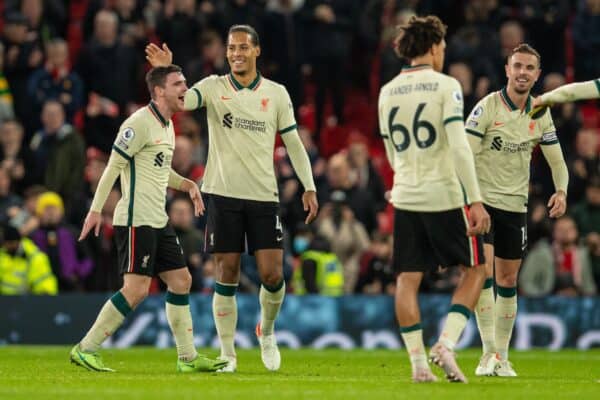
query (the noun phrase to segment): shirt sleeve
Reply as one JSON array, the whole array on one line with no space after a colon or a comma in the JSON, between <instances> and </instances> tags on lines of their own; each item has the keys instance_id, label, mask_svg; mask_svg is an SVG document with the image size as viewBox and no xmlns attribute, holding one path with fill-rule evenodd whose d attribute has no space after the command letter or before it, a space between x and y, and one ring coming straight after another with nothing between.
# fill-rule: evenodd
<instances>
[{"instance_id":1,"label":"shirt sleeve","mask_svg":"<svg viewBox=\"0 0 600 400\"><path fill-rule=\"evenodd\" d=\"M385 150L388 161L393 170L394 169L395 149L389 133L388 122L386 116L384 115L385 111L385 87L381 89L378 101L378 114L379 128L380 134L383 140Z\"/></svg>"},{"instance_id":2,"label":"shirt sleeve","mask_svg":"<svg viewBox=\"0 0 600 400\"><path fill-rule=\"evenodd\" d=\"M279 133L282 135L288 132L295 130L297 126L294 114L294 110L293 105L288 92L283 86L282 88L282 92L280 96L277 111L277 124Z\"/></svg>"},{"instance_id":3,"label":"shirt sleeve","mask_svg":"<svg viewBox=\"0 0 600 400\"><path fill-rule=\"evenodd\" d=\"M465 125L465 130L468 135L468 141L473 154L477 154L481 147L481 142L489 126L490 117L493 116L494 112L486 101L487 97L478 102L469 115Z\"/></svg>"},{"instance_id":4,"label":"shirt sleeve","mask_svg":"<svg viewBox=\"0 0 600 400\"><path fill-rule=\"evenodd\" d=\"M583 82L578 82L564 85L542 95L542 102L546 104L558 103L562 103L585 99L591 99L600 97L600 79Z\"/></svg>"},{"instance_id":5,"label":"shirt sleeve","mask_svg":"<svg viewBox=\"0 0 600 400\"><path fill-rule=\"evenodd\" d=\"M454 121L458 121L463 122L463 99L462 88L456 79L452 79L449 84L447 90L445 90L443 98L443 109L442 116L444 125Z\"/></svg>"},{"instance_id":6,"label":"shirt sleeve","mask_svg":"<svg viewBox=\"0 0 600 400\"><path fill-rule=\"evenodd\" d=\"M550 145L559 143L557 132L549 109L544 115L540 122L542 124L541 128L542 132L542 136L540 141L540 145L544 146L546 145Z\"/></svg>"},{"instance_id":7,"label":"shirt sleeve","mask_svg":"<svg viewBox=\"0 0 600 400\"><path fill-rule=\"evenodd\" d=\"M149 134L147 126L143 122L139 120L126 120L120 128L113 145L113 150L115 151L125 159L129 161L146 145L149 139Z\"/></svg>"},{"instance_id":8,"label":"shirt sleeve","mask_svg":"<svg viewBox=\"0 0 600 400\"><path fill-rule=\"evenodd\" d=\"M193 110L208 106L210 102L211 98L211 94L213 91L216 75L212 75L205 78L194 84L191 88L186 91L184 98L184 108L187 110Z\"/></svg>"}]
</instances>

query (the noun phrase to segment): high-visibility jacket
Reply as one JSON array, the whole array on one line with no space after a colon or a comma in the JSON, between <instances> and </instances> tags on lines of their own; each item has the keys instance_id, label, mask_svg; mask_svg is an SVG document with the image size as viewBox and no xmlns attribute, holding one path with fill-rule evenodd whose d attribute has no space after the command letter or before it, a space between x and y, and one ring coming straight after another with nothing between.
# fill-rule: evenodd
<instances>
[{"instance_id":1,"label":"high-visibility jacket","mask_svg":"<svg viewBox=\"0 0 600 400\"><path fill-rule=\"evenodd\" d=\"M344 281L342 265L335 253L309 250L302 253L301 258L302 262L309 260L316 262L316 285L318 289L318 294L329 296L339 296L343 295L343 287ZM306 294L306 289L304 279L302 275L302 265L294 271L294 293L301 295Z\"/></svg>"},{"instance_id":2,"label":"high-visibility jacket","mask_svg":"<svg viewBox=\"0 0 600 400\"><path fill-rule=\"evenodd\" d=\"M57 280L52 271L49 259L46 254L39 250L35 244L29 239L23 238L15 255L13 256L8 253L2 248L0 248L0 295L44 294L49 295L56 295L58 292L58 285Z\"/></svg>"}]
</instances>

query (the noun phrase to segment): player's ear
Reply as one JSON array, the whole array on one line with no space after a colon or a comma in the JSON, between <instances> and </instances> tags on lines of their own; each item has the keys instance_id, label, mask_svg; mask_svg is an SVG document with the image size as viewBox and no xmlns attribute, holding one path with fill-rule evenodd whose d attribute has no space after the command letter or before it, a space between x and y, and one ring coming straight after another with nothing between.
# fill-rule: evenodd
<instances>
[{"instance_id":1,"label":"player's ear","mask_svg":"<svg viewBox=\"0 0 600 400\"><path fill-rule=\"evenodd\" d=\"M261 48L260 46L256 46L255 50L256 52L256 57L259 57L261 53Z\"/></svg>"}]
</instances>

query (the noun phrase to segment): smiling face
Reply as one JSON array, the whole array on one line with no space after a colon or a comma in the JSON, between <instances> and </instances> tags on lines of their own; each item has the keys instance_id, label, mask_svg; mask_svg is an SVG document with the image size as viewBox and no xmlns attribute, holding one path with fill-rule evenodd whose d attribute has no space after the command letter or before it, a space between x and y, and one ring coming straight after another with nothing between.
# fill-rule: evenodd
<instances>
[{"instance_id":1,"label":"smiling face","mask_svg":"<svg viewBox=\"0 0 600 400\"><path fill-rule=\"evenodd\" d=\"M227 51L227 57L232 73L240 76L253 75L256 70L256 60L260 53L260 47L253 44L251 35L245 32L239 31L231 33L228 38Z\"/></svg>"},{"instance_id":2,"label":"smiling face","mask_svg":"<svg viewBox=\"0 0 600 400\"><path fill-rule=\"evenodd\" d=\"M508 62L505 66L506 75L508 79L507 85L509 90L513 90L519 95L527 94L531 89L539 77L541 72L538 58L533 54L519 52L515 52L508 60Z\"/></svg>"},{"instance_id":3,"label":"smiling face","mask_svg":"<svg viewBox=\"0 0 600 400\"><path fill-rule=\"evenodd\" d=\"M162 98L173 114L184 110L184 99L185 93L188 89L185 78L181 72L171 72L166 77L164 87L158 86L154 89L157 96L157 99Z\"/></svg>"}]
</instances>

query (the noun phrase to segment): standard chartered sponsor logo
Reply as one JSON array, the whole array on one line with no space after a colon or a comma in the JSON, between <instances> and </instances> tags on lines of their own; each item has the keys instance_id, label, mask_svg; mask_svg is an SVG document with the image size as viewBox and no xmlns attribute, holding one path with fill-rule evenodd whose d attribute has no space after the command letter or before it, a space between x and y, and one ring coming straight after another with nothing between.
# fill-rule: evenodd
<instances>
[{"instance_id":1,"label":"standard chartered sponsor logo","mask_svg":"<svg viewBox=\"0 0 600 400\"><path fill-rule=\"evenodd\" d=\"M229 128L234 128L241 129L252 132L259 132L266 133L266 122L237 117L235 117L230 113L226 113L223 118L223 126Z\"/></svg>"}]
</instances>

